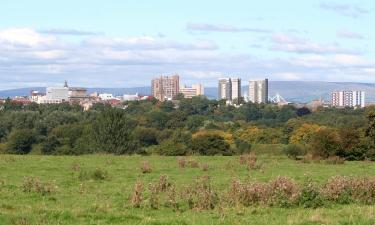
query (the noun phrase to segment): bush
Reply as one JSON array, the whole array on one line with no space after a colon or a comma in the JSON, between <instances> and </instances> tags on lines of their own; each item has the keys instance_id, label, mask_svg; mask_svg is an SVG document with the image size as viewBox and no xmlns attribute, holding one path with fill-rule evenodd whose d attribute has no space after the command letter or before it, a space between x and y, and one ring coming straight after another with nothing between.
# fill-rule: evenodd
<instances>
[{"instance_id":1,"label":"bush","mask_svg":"<svg viewBox=\"0 0 375 225\"><path fill-rule=\"evenodd\" d=\"M172 140L167 140L165 141L164 141L153 149L154 153L156 153L160 155L169 156L183 156L187 154L188 153L188 149L187 148L184 144L178 143Z\"/></svg>"},{"instance_id":2,"label":"bush","mask_svg":"<svg viewBox=\"0 0 375 225\"><path fill-rule=\"evenodd\" d=\"M88 180L90 179L99 181L102 180L108 180L109 178L110 177L108 172L104 169L100 168L96 168L95 170L86 170L80 169L76 171L79 171L79 175L78 176L79 180Z\"/></svg>"},{"instance_id":3,"label":"bush","mask_svg":"<svg viewBox=\"0 0 375 225\"><path fill-rule=\"evenodd\" d=\"M45 183L41 182L39 178L32 177L28 177L27 179L26 177L22 186L22 190L27 193L34 192L38 193L44 196L45 195L51 194L56 192L57 186L53 183L55 182L47 182Z\"/></svg>"},{"instance_id":4,"label":"bush","mask_svg":"<svg viewBox=\"0 0 375 225\"><path fill-rule=\"evenodd\" d=\"M16 130L12 131L9 137L7 145L7 152L13 154L27 154L31 151L32 147L36 140L36 136L34 131L29 129L23 129L19 130Z\"/></svg>"},{"instance_id":5,"label":"bush","mask_svg":"<svg viewBox=\"0 0 375 225\"><path fill-rule=\"evenodd\" d=\"M305 149L302 145L298 144L290 144L286 146L285 146L283 150L283 151L289 158L294 159L298 159L300 157L305 155L306 153Z\"/></svg>"},{"instance_id":6,"label":"bush","mask_svg":"<svg viewBox=\"0 0 375 225\"><path fill-rule=\"evenodd\" d=\"M305 208L317 208L321 207L325 205L325 203L324 199L320 193L320 190L318 185L310 181L306 182L302 188L301 192L298 199L298 203L299 205L304 207Z\"/></svg>"},{"instance_id":7,"label":"bush","mask_svg":"<svg viewBox=\"0 0 375 225\"><path fill-rule=\"evenodd\" d=\"M56 136L53 135L48 137L47 138L42 144L42 146L41 150L42 154L49 155L55 154L56 149L59 145L60 147L60 143Z\"/></svg>"},{"instance_id":8,"label":"bush","mask_svg":"<svg viewBox=\"0 0 375 225\"><path fill-rule=\"evenodd\" d=\"M230 146L220 135L207 133L208 134L203 134L193 138L192 140L191 147L194 153L200 154L203 155L227 155L231 153L230 148Z\"/></svg>"}]
</instances>

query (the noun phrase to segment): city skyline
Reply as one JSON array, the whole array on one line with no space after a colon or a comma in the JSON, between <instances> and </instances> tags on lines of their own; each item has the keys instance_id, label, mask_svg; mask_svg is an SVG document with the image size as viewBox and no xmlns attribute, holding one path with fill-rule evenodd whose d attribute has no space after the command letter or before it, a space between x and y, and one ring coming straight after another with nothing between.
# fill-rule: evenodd
<instances>
[{"instance_id":1,"label":"city skyline","mask_svg":"<svg viewBox=\"0 0 375 225\"><path fill-rule=\"evenodd\" d=\"M216 86L217 79L221 77L238 77L243 80L267 77L273 80L312 81L337 81L371 83L375 83L375 64L374 47L372 43L375 33L370 27L375 19L373 12L375 3L369 0L359 1L350 0L340 1L295 1L291 0L280 2L269 1L251 2L240 0L228 2L207 1L203 2L193 1L176 3L170 0L163 0L151 3L143 0L135 2L125 1L107 1L105 5L100 1L83 1L77 2L70 0L59 3L40 0L25 2L15 0L3 2L0 13L0 90L27 87L54 86L67 79L76 86L101 87L133 87L146 86L149 80L158 74L179 74L185 78L184 83L191 84L200 82L212 87Z\"/></svg>"}]
</instances>

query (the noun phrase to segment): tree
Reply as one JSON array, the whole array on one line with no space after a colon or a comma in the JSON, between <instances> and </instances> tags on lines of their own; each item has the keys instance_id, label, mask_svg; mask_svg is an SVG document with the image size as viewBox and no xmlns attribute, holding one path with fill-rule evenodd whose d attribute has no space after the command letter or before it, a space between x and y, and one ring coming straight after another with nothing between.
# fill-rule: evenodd
<instances>
[{"instance_id":1,"label":"tree","mask_svg":"<svg viewBox=\"0 0 375 225\"><path fill-rule=\"evenodd\" d=\"M134 152L137 148L136 144L131 138L131 132L135 129L136 125L135 121L127 117L123 110L119 109L111 108L112 109L107 109L102 112L97 120L93 126L94 133L97 145L102 151L115 154L129 154Z\"/></svg>"},{"instance_id":2,"label":"tree","mask_svg":"<svg viewBox=\"0 0 375 225\"><path fill-rule=\"evenodd\" d=\"M300 117L310 114L311 114L311 112L308 108L304 107L297 109L296 114Z\"/></svg>"},{"instance_id":3,"label":"tree","mask_svg":"<svg viewBox=\"0 0 375 225\"><path fill-rule=\"evenodd\" d=\"M56 150L56 148L60 146L61 144L56 136L52 135L48 137L47 137L45 141L42 143L42 147L41 150L42 154L49 155L55 154Z\"/></svg>"},{"instance_id":4,"label":"tree","mask_svg":"<svg viewBox=\"0 0 375 225\"><path fill-rule=\"evenodd\" d=\"M224 138L219 135L215 134L207 133L208 134L203 134L195 137L192 139L191 148L194 153L204 155L226 155L231 154L230 150L230 146L224 139Z\"/></svg>"},{"instance_id":5,"label":"tree","mask_svg":"<svg viewBox=\"0 0 375 225\"><path fill-rule=\"evenodd\" d=\"M328 158L326 157L337 155L337 154L340 150L340 138L338 133L334 129L328 128L322 128L324 129L320 129L312 135L310 140L309 140L307 144L308 150L310 152L314 155L323 157L324 158Z\"/></svg>"},{"instance_id":6,"label":"tree","mask_svg":"<svg viewBox=\"0 0 375 225\"><path fill-rule=\"evenodd\" d=\"M290 143L295 144L304 144L308 143L313 135L313 134L326 127L315 124L303 124L302 126L293 131L293 132L290 138Z\"/></svg>"},{"instance_id":7,"label":"tree","mask_svg":"<svg viewBox=\"0 0 375 225\"><path fill-rule=\"evenodd\" d=\"M9 153L16 154L27 154L31 151L32 147L36 140L36 136L34 131L29 129L22 129L18 130L13 130L9 136L7 144L7 150Z\"/></svg>"},{"instance_id":8,"label":"tree","mask_svg":"<svg viewBox=\"0 0 375 225\"><path fill-rule=\"evenodd\" d=\"M152 145L157 145L158 143L157 139L158 131L154 128L137 127L134 131L133 134L134 139L140 143L140 145L146 147Z\"/></svg>"}]
</instances>

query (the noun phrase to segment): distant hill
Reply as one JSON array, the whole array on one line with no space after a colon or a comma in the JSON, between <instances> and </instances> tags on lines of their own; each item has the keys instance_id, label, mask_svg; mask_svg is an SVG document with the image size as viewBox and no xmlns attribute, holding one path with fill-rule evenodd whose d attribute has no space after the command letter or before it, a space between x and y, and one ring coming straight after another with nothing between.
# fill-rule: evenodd
<instances>
[{"instance_id":1,"label":"distant hill","mask_svg":"<svg viewBox=\"0 0 375 225\"><path fill-rule=\"evenodd\" d=\"M321 98L329 100L330 92L337 90L361 90L366 91L366 98L367 102L375 102L375 84L359 83L322 82L300 81L270 81L269 86L269 93L271 97L278 93L288 101L302 103ZM115 95L121 95L125 94L138 93L142 95L150 95L151 91L151 87L136 87L132 88L88 88L89 93L97 92L100 93L111 93ZM0 98L19 96L28 96L31 90L37 90L41 92L45 92L45 87L35 87L33 88L24 88L0 91ZM205 87L205 93L208 98L217 98L217 87ZM247 92L249 86L242 86L243 93Z\"/></svg>"}]
</instances>

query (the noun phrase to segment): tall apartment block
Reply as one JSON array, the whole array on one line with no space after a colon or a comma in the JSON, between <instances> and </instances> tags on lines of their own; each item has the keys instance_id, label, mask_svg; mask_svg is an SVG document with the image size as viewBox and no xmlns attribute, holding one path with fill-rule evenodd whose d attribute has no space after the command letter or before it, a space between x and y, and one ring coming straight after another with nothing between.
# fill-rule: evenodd
<instances>
[{"instance_id":1,"label":"tall apartment block","mask_svg":"<svg viewBox=\"0 0 375 225\"><path fill-rule=\"evenodd\" d=\"M364 108L365 106L365 92L363 91L336 91L331 93L331 102L333 107L359 107Z\"/></svg>"},{"instance_id":2,"label":"tall apartment block","mask_svg":"<svg viewBox=\"0 0 375 225\"><path fill-rule=\"evenodd\" d=\"M241 98L241 79L239 78L220 78L218 84L218 99L221 100L223 99L231 101L237 99Z\"/></svg>"},{"instance_id":3,"label":"tall apartment block","mask_svg":"<svg viewBox=\"0 0 375 225\"><path fill-rule=\"evenodd\" d=\"M169 76L160 76L159 78L155 78L153 79L151 84L152 90L152 95L157 99L160 101L171 100L179 93L179 76L177 75L176 75L168 77Z\"/></svg>"},{"instance_id":4,"label":"tall apartment block","mask_svg":"<svg viewBox=\"0 0 375 225\"><path fill-rule=\"evenodd\" d=\"M239 78L233 78L231 79L232 87L232 91L231 98L232 96L231 100L239 100L241 97L241 79Z\"/></svg>"},{"instance_id":5,"label":"tall apartment block","mask_svg":"<svg viewBox=\"0 0 375 225\"><path fill-rule=\"evenodd\" d=\"M253 80L249 81L249 101L255 103L268 103L268 79L264 79L266 80Z\"/></svg>"},{"instance_id":6,"label":"tall apartment block","mask_svg":"<svg viewBox=\"0 0 375 225\"><path fill-rule=\"evenodd\" d=\"M226 100L231 100L232 98L231 96L232 92L231 79L229 78L220 78L218 84L218 99L221 100L225 99Z\"/></svg>"}]
</instances>

